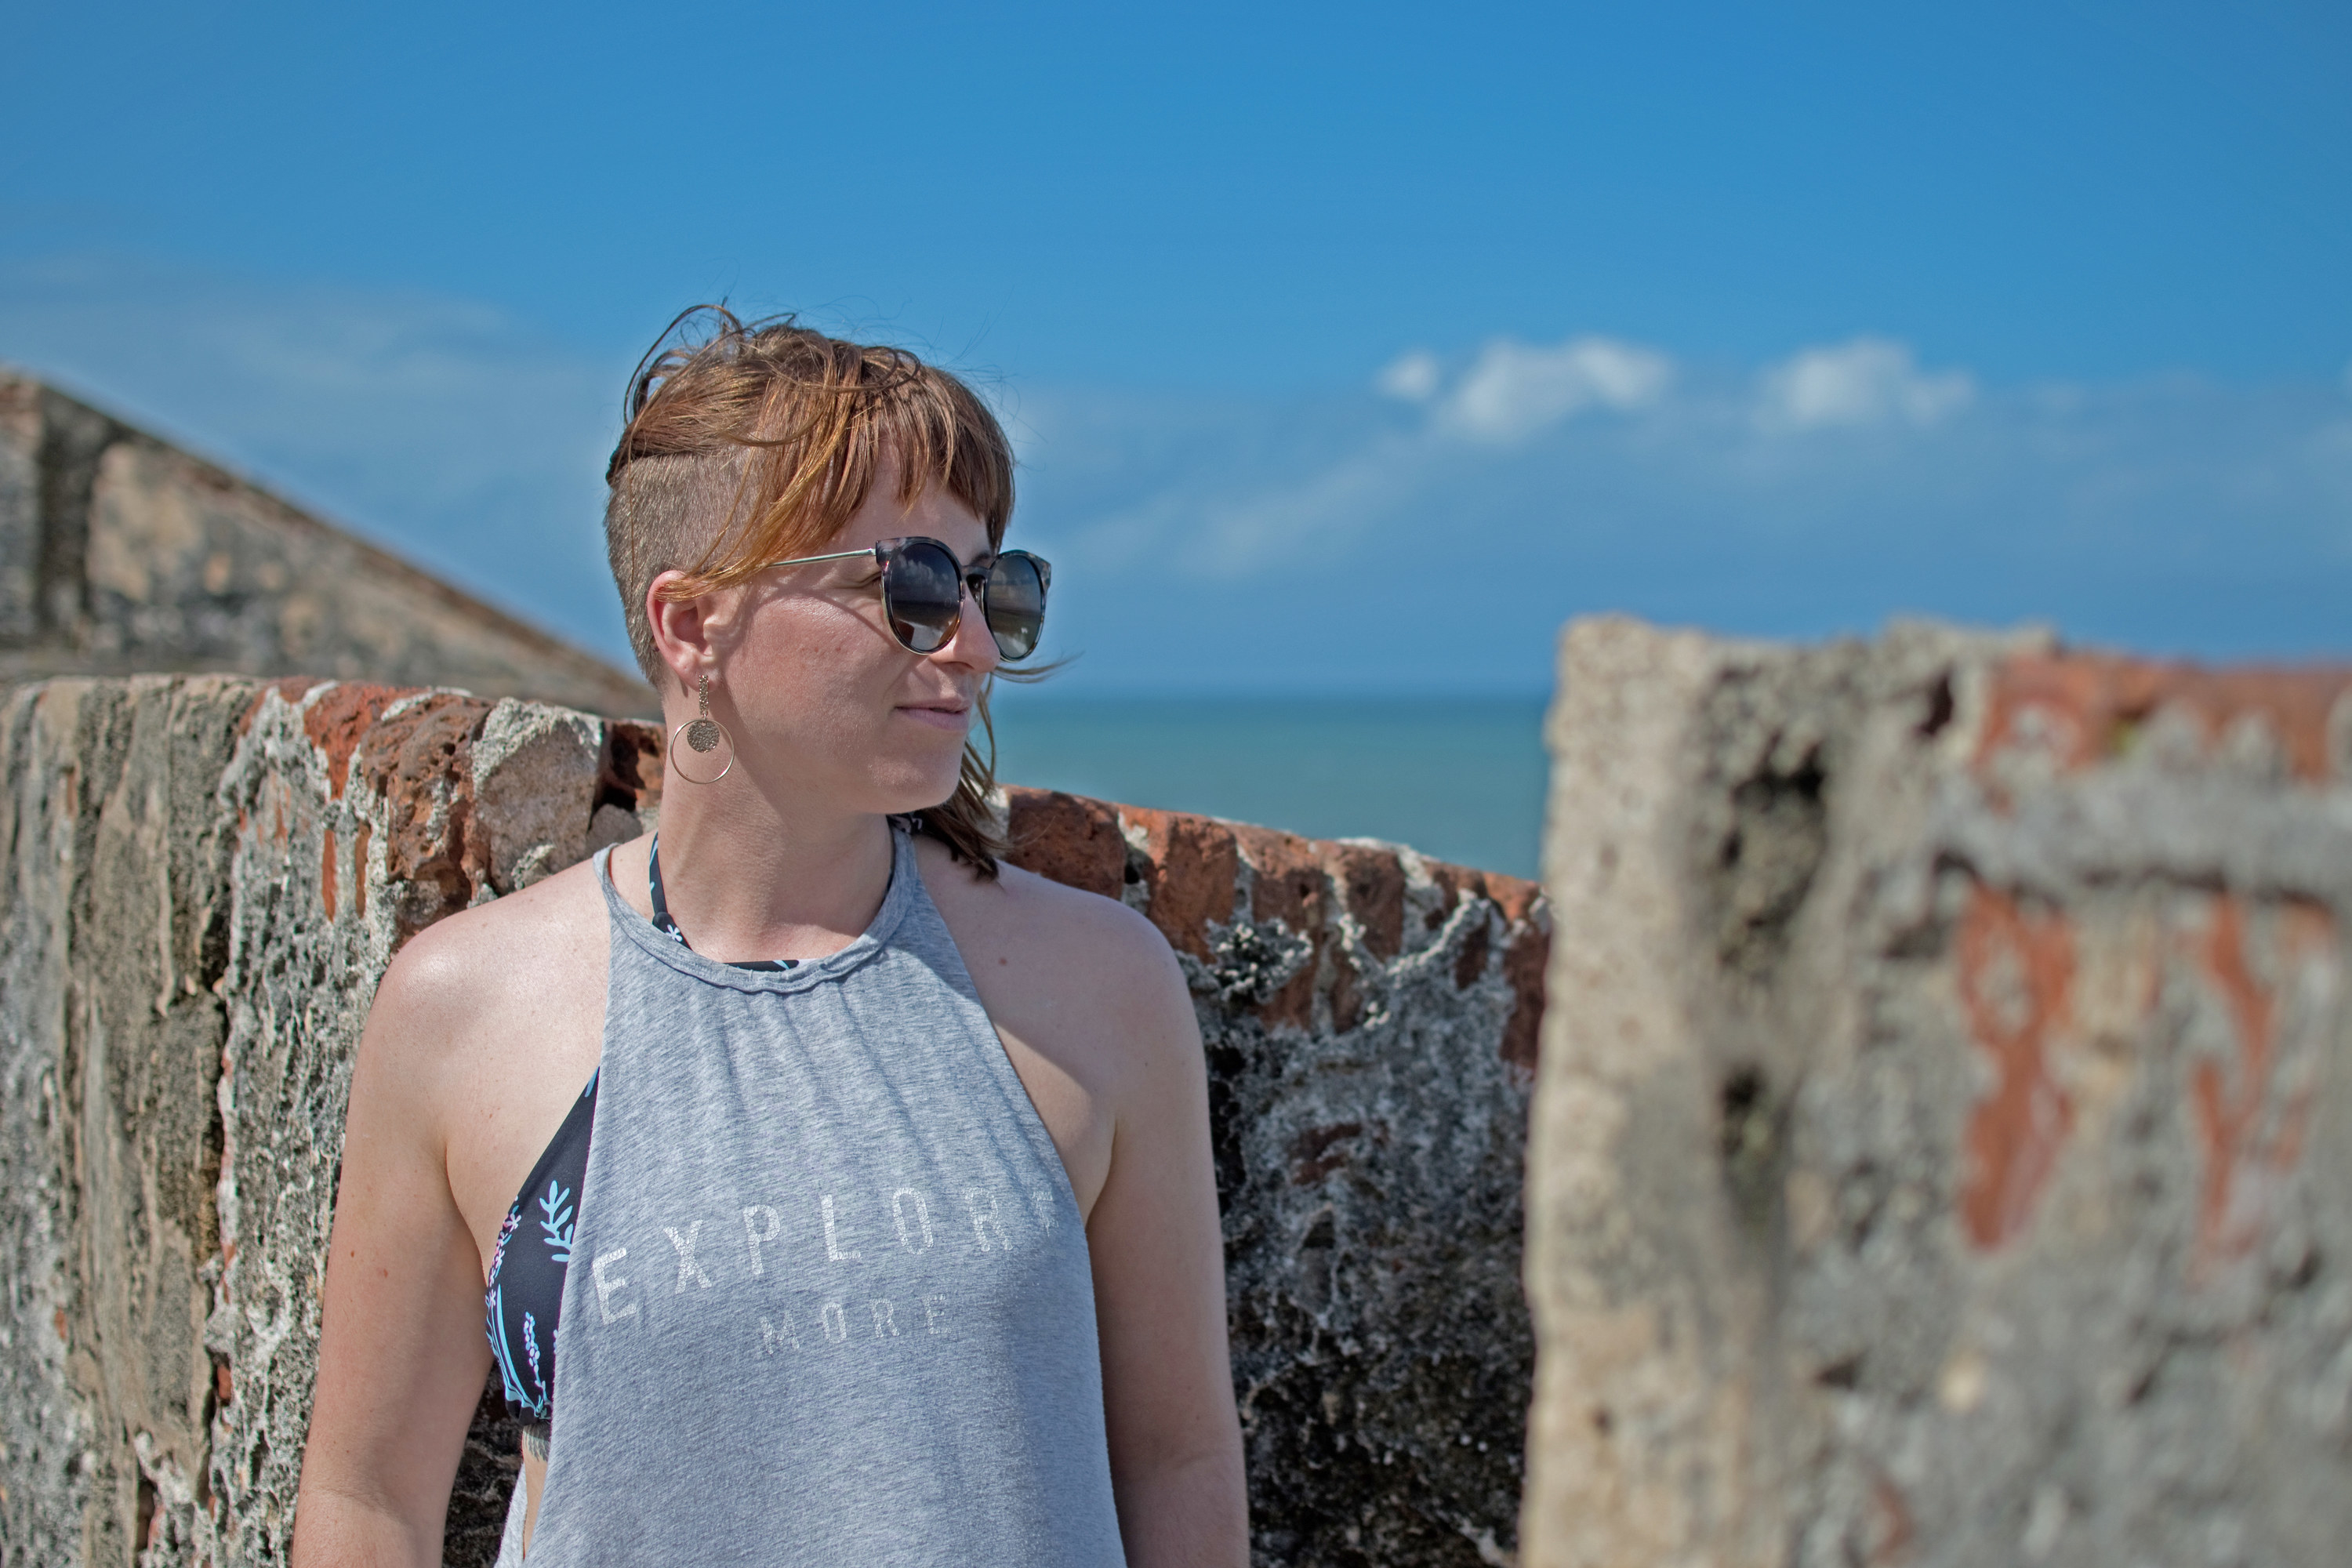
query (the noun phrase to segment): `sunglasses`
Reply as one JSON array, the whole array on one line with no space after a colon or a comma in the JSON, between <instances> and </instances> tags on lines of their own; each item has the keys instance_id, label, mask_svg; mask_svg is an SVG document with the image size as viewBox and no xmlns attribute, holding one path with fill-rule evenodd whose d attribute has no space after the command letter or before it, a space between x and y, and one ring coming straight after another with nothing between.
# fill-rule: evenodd
<instances>
[{"instance_id":1,"label":"sunglasses","mask_svg":"<svg viewBox=\"0 0 2352 1568\"><path fill-rule=\"evenodd\" d=\"M883 540L869 549L765 563L771 568L867 557L878 563L886 617L892 634L905 648L921 655L936 651L953 639L961 621L962 595L968 591L980 607L1003 660L1021 660L1034 650L1041 633L1052 569L1047 562L1023 550L998 553L987 566L964 566L943 542L925 536Z\"/></svg>"}]
</instances>

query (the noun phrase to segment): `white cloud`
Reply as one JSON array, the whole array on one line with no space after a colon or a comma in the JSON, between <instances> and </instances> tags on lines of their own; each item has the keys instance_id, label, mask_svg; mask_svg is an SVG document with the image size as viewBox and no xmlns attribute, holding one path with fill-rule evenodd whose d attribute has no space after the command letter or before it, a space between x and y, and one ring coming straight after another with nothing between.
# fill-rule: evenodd
<instances>
[{"instance_id":1,"label":"white cloud","mask_svg":"<svg viewBox=\"0 0 2352 1568\"><path fill-rule=\"evenodd\" d=\"M1414 403L1425 403L1434 396L1439 385L1441 374L1439 363L1434 355L1424 350L1413 350L1406 353L1382 369L1375 380L1376 389L1390 396Z\"/></svg>"},{"instance_id":2,"label":"white cloud","mask_svg":"<svg viewBox=\"0 0 2352 1568\"><path fill-rule=\"evenodd\" d=\"M1611 339L1587 335L1553 347L1528 345L1506 337L1490 342L1437 409L1441 427L1469 439L1500 445L1513 444L1563 420L1593 408L1629 412L1650 406L1663 398L1675 375L1672 360L1654 350Z\"/></svg>"},{"instance_id":3,"label":"white cloud","mask_svg":"<svg viewBox=\"0 0 2352 1568\"><path fill-rule=\"evenodd\" d=\"M1589 335L1550 347L1496 339L1448 389L1436 356L1425 350L1408 350L1382 370L1373 384L1382 394L1432 406L1428 424L1408 431L1387 429L1360 443L1344 440L1285 472L1223 470L1212 483L1156 488L1145 500L1110 508L1073 529L1070 536L1092 564L1119 568L1180 544L1181 570L1199 576L1236 582L1296 559L1306 546L1349 542L1425 494L1433 476L1465 460L1464 443L1508 447L1589 410L1633 411L1656 405L1673 381L1675 369L1667 356L1642 346Z\"/></svg>"},{"instance_id":4,"label":"white cloud","mask_svg":"<svg viewBox=\"0 0 2352 1568\"><path fill-rule=\"evenodd\" d=\"M1806 349L1764 373L1758 419L1769 428L1789 430L1880 425L1898 420L1920 427L1929 426L1967 407L1976 398L1975 382L1965 371L1928 374L1921 372L1908 345L1881 337L1861 336L1841 344Z\"/></svg>"},{"instance_id":5,"label":"white cloud","mask_svg":"<svg viewBox=\"0 0 2352 1568\"><path fill-rule=\"evenodd\" d=\"M1365 431L1361 439L1319 454L1278 453L1271 466L1229 463L1239 430L1232 430L1216 447L1229 465L1202 471L1198 458L1139 496L1106 509L1043 502L1044 528L1066 541L1067 564L1091 572L1172 571L1192 579L1238 581L1298 560L1307 548L1337 544L1344 556L1355 536L1377 526L1401 503L1420 493L1426 473L1451 446L1423 432ZM1265 412L1245 409L1263 426Z\"/></svg>"},{"instance_id":6,"label":"white cloud","mask_svg":"<svg viewBox=\"0 0 2352 1568\"><path fill-rule=\"evenodd\" d=\"M1294 483L1256 494L1213 502L1202 509L1197 530L1198 552L1187 564L1201 575L1237 580L1276 564L1295 560L1305 546L1332 542L1347 544L1360 533L1376 528L1401 496L1412 493L1424 467L1429 443L1408 437L1380 441Z\"/></svg>"},{"instance_id":7,"label":"white cloud","mask_svg":"<svg viewBox=\"0 0 2352 1568\"><path fill-rule=\"evenodd\" d=\"M1914 430L1899 386L1874 405L1901 439L1794 439L1758 425L1757 367L1683 370L1660 413L1631 418L1586 416L1507 447L1475 443L1420 417L1402 422L1355 391L1312 402L1223 400L1195 422L1156 402L1087 426L1099 453L1077 462L1078 437L1025 493L1029 521L1066 542L1063 645L1088 650L1080 679L1110 687L1181 679L1237 689L1305 689L1315 683L1543 679L1551 634L1569 615L1609 608L1753 634L1818 636L1911 613L1990 623L2055 622L2076 637L2176 653L2342 656L2352 584L2352 416L2332 378L2251 386L2183 377L1979 389L1965 416ZM1456 393L1457 369L1433 400L1441 411Z\"/></svg>"}]
</instances>

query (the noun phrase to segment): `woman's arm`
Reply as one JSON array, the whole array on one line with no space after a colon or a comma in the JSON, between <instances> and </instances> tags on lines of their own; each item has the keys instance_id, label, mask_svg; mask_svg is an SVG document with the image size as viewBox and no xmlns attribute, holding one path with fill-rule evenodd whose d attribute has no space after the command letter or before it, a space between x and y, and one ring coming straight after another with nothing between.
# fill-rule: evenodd
<instances>
[{"instance_id":1,"label":"woman's arm","mask_svg":"<svg viewBox=\"0 0 2352 1568\"><path fill-rule=\"evenodd\" d=\"M439 1564L448 1494L491 1360L484 1331L480 1256L450 1191L445 1155L445 1064L464 1026L448 994L458 977L422 937L396 960L377 994L356 1058L325 1279L317 1384L299 1483L292 1560L298 1568Z\"/></svg>"},{"instance_id":2,"label":"woman's arm","mask_svg":"<svg viewBox=\"0 0 2352 1568\"><path fill-rule=\"evenodd\" d=\"M1245 1475L1229 1363L1223 1247L1210 1142L1204 1055L1184 981L1164 942L1150 931L1135 954L1128 1067L1119 1096L1110 1168L1087 1225L1099 1322L1110 1459L1121 1531L1129 1563L1139 1568L1244 1568L1249 1560Z\"/></svg>"}]
</instances>

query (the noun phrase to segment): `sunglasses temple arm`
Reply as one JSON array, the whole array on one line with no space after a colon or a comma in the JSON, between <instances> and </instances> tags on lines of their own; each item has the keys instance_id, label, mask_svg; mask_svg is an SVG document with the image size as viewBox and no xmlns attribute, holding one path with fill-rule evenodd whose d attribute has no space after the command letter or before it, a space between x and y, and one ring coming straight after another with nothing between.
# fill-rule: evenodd
<instances>
[{"instance_id":1,"label":"sunglasses temple arm","mask_svg":"<svg viewBox=\"0 0 2352 1568\"><path fill-rule=\"evenodd\" d=\"M761 564L760 570L861 557L874 557L878 553L874 548L767 562Z\"/></svg>"}]
</instances>

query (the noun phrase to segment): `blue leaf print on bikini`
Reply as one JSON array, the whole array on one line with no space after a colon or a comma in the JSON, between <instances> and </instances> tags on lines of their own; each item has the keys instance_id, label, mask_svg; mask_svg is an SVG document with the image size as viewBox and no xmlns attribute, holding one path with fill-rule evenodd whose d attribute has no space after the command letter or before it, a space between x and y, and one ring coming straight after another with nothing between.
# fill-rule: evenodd
<instances>
[{"instance_id":1,"label":"blue leaf print on bikini","mask_svg":"<svg viewBox=\"0 0 2352 1568\"><path fill-rule=\"evenodd\" d=\"M568 1267L575 1227L572 1205L572 1194L551 1179L547 1194L537 1200L543 1216L541 1222L544 1244L550 1247L552 1260Z\"/></svg>"},{"instance_id":2,"label":"blue leaf print on bikini","mask_svg":"<svg viewBox=\"0 0 2352 1568\"><path fill-rule=\"evenodd\" d=\"M539 1342L533 1315L526 1310L523 1322L525 1343L531 1375L540 1391L540 1398L530 1403L535 1414L544 1414L551 1395L542 1373Z\"/></svg>"}]
</instances>

